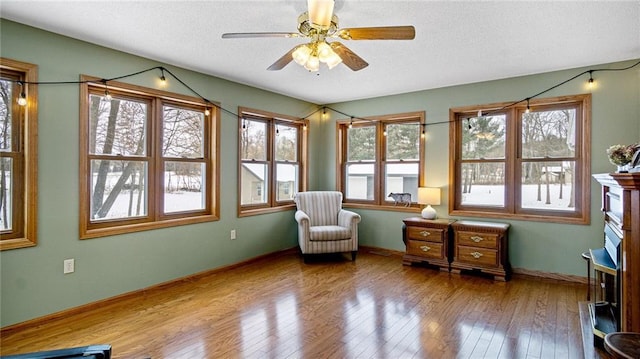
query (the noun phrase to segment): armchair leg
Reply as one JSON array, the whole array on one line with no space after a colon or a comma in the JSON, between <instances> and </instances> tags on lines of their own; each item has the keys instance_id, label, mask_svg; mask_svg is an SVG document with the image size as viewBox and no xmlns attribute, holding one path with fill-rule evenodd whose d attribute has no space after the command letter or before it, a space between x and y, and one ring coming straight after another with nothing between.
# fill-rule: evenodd
<instances>
[{"instance_id":1,"label":"armchair leg","mask_svg":"<svg viewBox=\"0 0 640 359\"><path fill-rule=\"evenodd\" d=\"M355 261L357 253L357 251L352 251L351 253L352 261Z\"/></svg>"}]
</instances>

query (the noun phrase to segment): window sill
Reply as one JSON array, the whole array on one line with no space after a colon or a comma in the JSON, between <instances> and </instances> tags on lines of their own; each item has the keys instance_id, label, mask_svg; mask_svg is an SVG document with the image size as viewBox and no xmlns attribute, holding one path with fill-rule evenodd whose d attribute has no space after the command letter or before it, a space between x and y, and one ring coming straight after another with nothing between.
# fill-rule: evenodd
<instances>
[{"instance_id":1,"label":"window sill","mask_svg":"<svg viewBox=\"0 0 640 359\"><path fill-rule=\"evenodd\" d=\"M351 208L364 209L377 210L398 212L417 213L421 213L421 208L414 204L408 207L401 205L393 206L395 205L379 205L359 203L350 203L346 202L342 204L344 208Z\"/></svg>"},{"instance_id":2,"label":"window sill","mask_svg":"<svg viewBox=\"0 0 640 359\"><path fill-rule=\"evenodd\" d=\"M461 210L453 210L448 212L451 217L475 217L490 218L515 220L541 222L565 224L586 225L590 224L590 219L588 216L582 217L563 217L551 214L547 215L533 214L520 214L508 213Z\"/></svg>"}]
</instances>

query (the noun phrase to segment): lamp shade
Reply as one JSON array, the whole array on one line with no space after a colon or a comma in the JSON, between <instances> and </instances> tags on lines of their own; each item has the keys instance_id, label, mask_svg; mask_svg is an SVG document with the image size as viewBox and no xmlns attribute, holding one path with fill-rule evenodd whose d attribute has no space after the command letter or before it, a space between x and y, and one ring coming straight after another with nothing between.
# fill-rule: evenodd
<instances>
[{"instance_id":1,"label":"lamp shade","mask_svg":"<svg viewBox=\"0 0 640 359\"><path fill-rule=\"evenodd\" d=\"M441 205L441 192L440 188L432 187L419 187L418 190L418 203L422 204L435 205Z\"/></svg>"},{"instance_id":2,"label":"lamp shade","mask_svg":"<svg viewBox=\"0 0 640 359\"><path fill-rule=\"evenodd\" d=\"M422 210L421 214L423 218L428 219L435 219L437 216L436 210L432 208L431 205L440 205L440 199L441 193L440 188L426 187L419 187L418 190L418 203L423 204L427 204L427 206Z\"/></svg>"}]
</instances>

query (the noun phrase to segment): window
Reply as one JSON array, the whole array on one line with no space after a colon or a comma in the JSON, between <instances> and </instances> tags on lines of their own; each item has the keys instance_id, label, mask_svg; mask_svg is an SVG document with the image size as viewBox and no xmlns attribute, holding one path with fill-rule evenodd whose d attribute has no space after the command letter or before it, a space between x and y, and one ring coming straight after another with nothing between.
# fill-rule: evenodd
<instances>
[{"instance_id":1,"label":"window","mask_svg":"<svg viewBox=\"0 0 640 359\"><path fill-rule=\"evenodd\" d=\"M240 117L239 126L239 178L238 195L239 199L238 216L245 216L289 209L296 207L293 200L297 192L305 190L307 186L306 151L306 121L278 114L245 108L239 108Z\"/></svg>"},{"instance_id":2,"label":"window","mask_svg":"<svg viewBox=\"0 0 640 359\"><path fill-rule=\"evenodd\" d=\"M529 101L531 112L527 111L527 106L506 106L509 104L497 104L451 109L451 181L450 202L452 206L451 214L458 215L479 216L585 224L589 223L590 179L590 95L578 95ZM478 116L478 111L483 111L489 115Z\"/></svg>"},{"instance_id":3,"label":"window","mask_svg":"<svg viewBox=\"0 0 640 359\"><path fill-rule=\"evenodd\" d=\"M0 57L0 239L0 250L35 246L37 242L37 103L37 88L33 83L37 82L37 66ZM26 103L19 101L25 99Z\"/></svg>"},{"instance_id":4,"label":"window","mask_svg":"<svg viewBox=\"0 0 640 359\"><path fill-rule=\"evenodd\" d=\"M219 112L217 107L205 105L201 99L114 82L101 83L99 79L83 76L82 81L94 81L81 84L80 146L81 150L80 181L81 239L194 223L217 220L219 211L218 168L218 126Z\"/></svg>"},{"instance_id":5,"label":"window","mask_svg":"<svg viewBox=\"0 0 640 359\"><path fill-rule=\"evenodd\" d=\"M337 122L338 140L337 163L339 190L343 192L344 202L356 206L387 206L400 209L406 207L395 205L393 198L388 195L392 193L410 193L412 206L416 207L417 194L419 185L423 183L424 135L423 137L424 112L406 114L383 116L365 120L352 121L352 120Z\"/></svg>"}]
</instances>

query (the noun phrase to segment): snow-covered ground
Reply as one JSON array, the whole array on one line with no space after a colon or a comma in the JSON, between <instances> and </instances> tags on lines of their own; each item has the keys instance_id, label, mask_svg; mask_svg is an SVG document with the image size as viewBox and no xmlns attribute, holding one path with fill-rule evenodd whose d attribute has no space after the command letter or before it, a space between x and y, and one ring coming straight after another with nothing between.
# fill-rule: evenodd
<instances>
[{"instance_id":1,"label":"snow-covered ground","mask_svg":"<svg viewBox=\"0 0 640 359\"><path fill-rule=\"evenodd\" d=\"M543 184L540 188L542 201L537 201L538 193L538 185L524 185L522 189L522 208L570 211L576 209L573 207L568 207L569 203L571 187L567 185L562 186L563 194L561 200L559 196L561 184L553 184L549 186L550 198L550 204L545 204L546 200L547 186ZM492 185L473 185L470 193L463 194L461 202L465 205L487 205L504 206L504 187Z\"/></svg>"}]
</instances>

